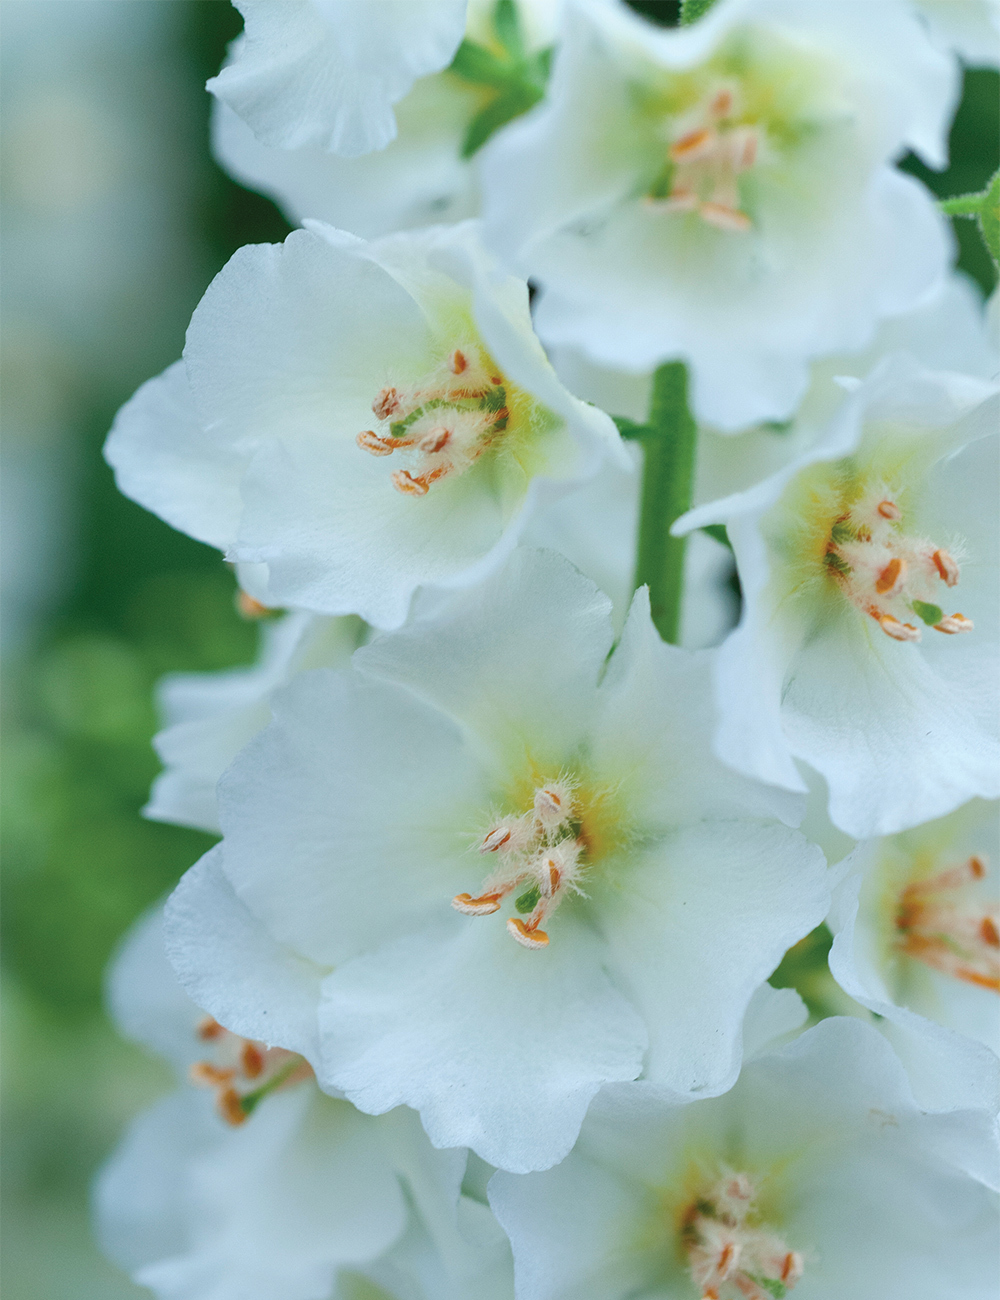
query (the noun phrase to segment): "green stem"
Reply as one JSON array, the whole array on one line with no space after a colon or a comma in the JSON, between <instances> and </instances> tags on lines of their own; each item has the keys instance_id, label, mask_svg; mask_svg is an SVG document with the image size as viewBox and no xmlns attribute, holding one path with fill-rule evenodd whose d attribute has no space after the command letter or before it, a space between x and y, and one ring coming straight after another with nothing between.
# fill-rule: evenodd
<instances>
[{"instance_id":1,"label":"green stem","mask_svg":"<svg viewBox=\"0 0 1000 1300\"><path fill-rule=\"evenodd\" d=\"M687 370L681 361L661 365L654 374L649 420L641 438L644 460L635 580L635 586L649 585L652 619L663 640L676 644L679 638L685 539L670 536L670 526L691 506L697 427L687 404Z\"/></svg>"}]
</instances>

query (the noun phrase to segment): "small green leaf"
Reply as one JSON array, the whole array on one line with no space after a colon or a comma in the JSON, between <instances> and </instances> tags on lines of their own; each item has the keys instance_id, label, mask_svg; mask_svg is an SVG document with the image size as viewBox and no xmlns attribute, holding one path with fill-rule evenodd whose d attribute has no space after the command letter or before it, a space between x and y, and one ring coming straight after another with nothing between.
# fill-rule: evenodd
<instances>
[{"instance_id":1,"label":"small green leaf","mask_svg":"<svg viewBox=\"0 0 1000 1300\"><path fill-rule=\"evenodd\" d=\"M630 440L638 440L650 433L648 426L626 417L611 416L622 438Z\"/></svg>"},{"instance_id":2,"label":"small green leaf","mask_svg":"<svg viewBox=\"0 0 1000 1300\"><path fill-rule=\"evenodd\" d=\"M984 195L978 218L981 235L995 262L1000 266L1000 170L994 176L990 185Z\"/></svg>"},{"instance_id":3,"label":"small green leaf","mask_svg":"<svg viewBox=\"0 0 1000 1300\"><path fill-rule=\"evenodd\" d=\"M710 524L702 527L700 530L732 551L732 545L725 525L721 524Z\"/></svg>"},{"instance_id":4,"label":"small green leaf","mask_svg":"<svg viewBox=\"0 0 1000 1300\"><path fill-rule=\"evenodd\" d=\"M716 0L682 0L680 22L682 26L691 24L703 16L714 4Z\"/></svg>"},{"instance_id":5,"label":"small green leaf","mask_svg":"<svg viewBox=\"0 0 1000 1300\"><path fill-rule=\"evenodd\" d=\"M463 159L471 158L489 139L499 129L534 106L543 96L543 90L526 82L518 82L513 84L474 116L467 129L460 152Z\"/></svg>"},{"instance_id":6,"label":"small green leaf","mask_svg":"<svg viewBox=\"0 0 1000 1300\"><path fill-rule=\"evenodd\" d=\"M944 616L942 608L936 605L917 600L913 600L910 605L914 612L926 625L933 626L940 622Z\"/></svg>"},{"instance_id":7,"label":"small green leaf","mask_svg":"<svg viewBox=\"0 0 1000 1300\"><path fill-rule=\"evenodd\" d=\"M527 913L532 911L538 903L541 896L541 892L538 885L534 885L515 899L515 906L518 911L522 913Z\"/></svg>"},{"instance_id":8,"label":"small green leaf","mask_svg":"<svg viewBox=\"0 0 1000 1300\"><path fill-rule=\"evenodd\" d=\"M953 197L939 202L939 207L945 214L953 216L978 216L982 207L983 196L980 192Z\"/></svg>"}]
</instances>

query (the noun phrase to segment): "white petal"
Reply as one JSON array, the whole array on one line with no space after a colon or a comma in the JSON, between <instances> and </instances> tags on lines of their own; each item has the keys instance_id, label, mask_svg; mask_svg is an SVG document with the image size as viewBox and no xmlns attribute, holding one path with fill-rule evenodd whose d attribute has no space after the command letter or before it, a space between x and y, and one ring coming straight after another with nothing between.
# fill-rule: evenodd
<instances>
[{"instance_id":1,"label":"white petal","mask_svg":"<svg viewBox=\"0 0 1000 1300\"><path fill-rule=\"evenodd\" d=\"M526 952L512 941L502 925L475 921L454 923L393 943L340 967L325 981L320 1015L329 1053L323 1076L363 1109L378 1114L403 1102L419 1110L430 1139L437 1146L469 1145L489 1162L519 1172L548 1167L562 1159L572 1146L591 1098L603 1082L634 1078L640 1068L646 1036L641 1022L601 971L599 946L589 932L561 916L558 936L542 953Z\"/></svg>"}]
</instances>

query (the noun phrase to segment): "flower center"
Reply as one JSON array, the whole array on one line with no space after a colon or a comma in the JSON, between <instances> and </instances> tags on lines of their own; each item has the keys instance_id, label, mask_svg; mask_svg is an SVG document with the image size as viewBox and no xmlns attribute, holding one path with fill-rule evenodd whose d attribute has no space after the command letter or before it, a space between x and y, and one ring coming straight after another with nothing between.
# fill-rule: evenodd
<instances>
[{"instance_id":1,"label":"flower center","mask_svg":"<svg viewBox=\"0 0 1000 1300\"><path fill-rule=\"evenodd\" d=\"M357 435L357 446L377 457L403 451L407 466L392 473L392 482L399 491L411 496L425 496L435 481L465 472L496 440L507 427L510 415L504 378L489 356L479 347L469 346L453 350L444 364L411 388L384 387L374 400L372 410L382 424L382 431L367 430Z\"/></svg>"},{"instance_id":2,"label":"flower center","mask_svg":"<svg viewBox=\"0 0 1000 1300\"><path fill-rule=\"evenodd\" d=\"M899 526L903 512L885 491L875 491L860 500L834 521L823 558L828 572L855 606L874 619L888 636L900 641L921 641L921 630L910 616L942 633L955 634L972 630L973 622L958 612L946 616L935 600L939 582L950 588L959 583L959 565L949 552L928 541L905 534Z\"/></svg>"},{"instance_id":3,"label":"flower center","mask_svg":"<svg viewBox=\"0 0 1000 1300\"><path fill-rule=\"evenodd\" d=\"M669 213L695 213L706 223L729 232L746 232L753 223L741 206L738 178L754 166L760 150L761 133L758 127L736 121L736 95L733 88L724 86L712 92L694 111L674 124L668 149L668 166L647 196L647 202L658 211Z\"/></svg>"},{"instance_id":4,"label":"flower center","mask_svg":"<svg viewBox=\"0 0 1000 1300\"><path fill-rule=\"evenodd\" d=\"M972 856L964 863L907 885L901 894L895 920L900 950L933 968L978 986L1000 992L1000 908L962 897L968 885L986 876L986 865L980 857Z\"/></svg>"},{"instance_id":5,"label":"flower center","mask_svg":"<svg viewBox=\"0 0 1000 1300\"><path fill-rule=\"evenodd\" d=\"M755 1191L749 1176L742 1173L726 1173L706 1194L697 1198L687 1210L682 1221L681 1235L692 1278L700 1290L701 1300L772 1300L785 1295L803 1276L803 1259L765 1225L747 1223L752 1216Z\"/></svg>"},{"instance_id":6,"label":"flower center","mask_svg":"<svg viewBox=\"0 0 1000 1300\"><path fill-rule=\"evenodd\" d=\"M585 846L580 835L572 783L566 777L535 788L532 809L519 816L496 820L488 829L479 846L480 853L495 855L496 867L483 883L481 893L474 897L464 892L454 897L452 907L466 915L481 916L497 912L506 896L519 888L523 891L514 899L515 908L527 918L511 917L506 926L513 938L528 949L537 950L546 947L550 938L542 926L570 890L579 894L580 862Z\"/></svg>"},{"instance_id":7,"label":"flower center","mask_svg":"<svg viewBox=\"0 0 1000 1300\"><path fill-rule=\"evenodd\" d=\"M212 1045L214 1060L197 1061L191 1068L190 1077L195 1084L212 1088L216 1093L216 1103L219 1114L230 1125L237 1126L243 1124L263 1098L284 1087L300 1082L312 1075L311 1067L301 1056L280 1048L268 1048L262 1043L240 1037L225 1029L209 1016L201 1021L196 1030L199 1040Z\"/></svg>"}]
</instances>

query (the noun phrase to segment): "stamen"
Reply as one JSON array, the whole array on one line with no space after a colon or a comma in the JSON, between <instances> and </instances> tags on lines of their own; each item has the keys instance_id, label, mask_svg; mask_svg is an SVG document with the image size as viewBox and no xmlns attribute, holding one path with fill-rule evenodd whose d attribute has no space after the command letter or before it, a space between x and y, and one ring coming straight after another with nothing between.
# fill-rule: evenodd
<instances>
[{"instance_id":1,"label":"stamen","mask_svg":"<svg viewBox=\"0 0 1000 1300\"><path fill-rule=\"evenodd\" d=\"M972 898L964 901L961 896L968 886L984 877L987 868L981 858L972 855L966 862L909 884L901 893L896 921L901 951L936 970L977 986L1000 992L1000 907Z\"/></svg>"},{"instance_id":2,"label":"stamen","mask_svg":"<svg viewBox=\"0 0 1000 1300\"><path fill-rule=\"evenodd\" d=\"M312 1073L310 1066L299 1055L280 1048L267 1048L262 1044L236 1035L225 1029L212 1018L207 1016L194 1030L199 1040L214 1043L218 1060L199 1060L190 1067L190 1080L197 1085L212 1088L216 1093L216 1108L225 1121L234 1125L242 1124L260 1101L272 1092L309 1077ZM259 1080L254 1090L245 1090L245 1084Z\"/></svg>"},{"instance_id":3,"label":"stamen","mask_svg":"<svg viewBox=\"0 0 1000 1300\"><path fill-rule=\"evenodd\" d=\"M687 120L680 132L667 146L668 172L656 182L646 201L655 210L667 213L697 213L706 224L728 232L744 233L753 226L749 215L741 209L738 177L753 168L757 161L761 137L759 127L731 121L736 111L736 98L733 88L724 86L717 89ZM664 196L664 180L670 187Z\"/></svg>"},{"instance_id":4,"label":"stamen","mask_svg":"<svg viewBox=\"0 0 1000 1300\"><path fill-rule=\"evenodd\" d=\"M463 372L467 367L467 360L464 354L460 350L456 349L449 358L448 365L452 373L456 375Z\"/></svg>"},{"instance_id":5,"label":"stamen","mask_svg":"<svg viewBox=\"0 0 1000 1300\"><path fill-rule=\"evenodd\" d=\"M891 638L903 642L919 642L921 638L920 630L910 623L902 623L890 614L875 613L874 616L882 628Z\"/></svg>"},{"instance_id":6,"label":"stamen","mask_svg":"<svg viewBox=\"0 0 1000 1300\"><path fill-rule=\"evenodd\" d=\"M703 220L719 229L736 232L742 232L750 229L752 224L749 217L744 213L734 208L714 202L706 202L701 205L700 214Z\"/></svg>"},{"instance_id":7,"label":"stamen","mask_svg":"<svg viewBox=\"0 0 1000 1300\"><path fill-rule=\"evenodd\" d=\"M265 618L274 612L271 608L260 602L241 589L236 593L236 605L237 611L242 618L249 621Z\"/></svg>"},{"instance_id":8,"label":"stamen","mask_svg":"<svg viewBox=\"0 0 1000 1300\"><path fill-rule=\"evenodd\" d=\"M546 947L550 941L547 933L537 928L531 928L518 918L509 918L507 922L507 929L519 944L527 948L533 950Z\"/></svg>"},{"instance_id":9,"label":"stamen","mask_svg":"<svg viewBox=\"0 0 1000 1300\"><path fill-rule=\"evenodd\" d=\"M880 502L877 508L878 514L883 518L890 521L894 521L899 520L902 516L900 509L893 501L886 499Z\"/></svg>"},{"instance_id":10,"label":"stamen","mask_svg":"<svg viewBox=\"0 0 1000 1300\"><path fill-rule=\"evenodd\" d=\"M486 894L474 899L469 893L462 893L455 896L452 901L452 908L466 915L477 916L491 914L500 909L503 895L498 893Z\"/></svg>"},{"instance_id":11,"label":"stamen","mask_svg":"<svg viewBox=\"0 0 1000 1300\"><path fill-rule=\"evenodd\" d=\"M715 151L716 138L713 132L706 128L702 128L687 133L674 142L669 148L669 158L676 163L690 162L698 159L708 157Z\"/></svg>"},{"instance_id":12,"label":"stamen","mask_svg":"<svg viewBox=\"0 0 1000 1300\"><path fill-rule=\"evenodd\" d=\"M906 562L897 557L890 561L878 576L875 586L876 591L881 595L890 597L896 594L901 590L906 574Z\"/></svg>"},{"instance_id":13,"label":"stamen","mask_svg":"<svg viewBox=\"0 0 1000 1300\"><path fill-rule=\"evenodd\" d=\"M959 566L949 553L941 549L933 551L932 561L941 579L950 587L957 585L960 575Z\"/></svg>"},{"instance_id":14,"label":"stamen","mask_svg":"<svg viewBox=\"0 0 1000 1300\"><path fill-rule=\"evenodd\" d=\"M973 621L967 618L962 613L956 613L943 619L934 625L935 630L948 634L957 634L973 630L974 626Z\"/></svg>"},{"instance_id":15,"label":"stamen","mask_svg":"<svg viewBox=\"0 0 1000 1300\"><path fill-rule=\"evenodd\" d=\"M755 1190L746 1174L727 1175L694 1201L682 1218L681 1239L688 1258L690 1273L704 1300L769 1300L792 1289L804 1274L803 1256L792 1250L766 1226L752 1226L748 1221L754 1210Z\"/></svg>"},{"instance_id":16,"label":"stamen","mask_svg":"<svg viewBox=\"0 0 1000 1300\"><path fill-rule=\"evenodd\" d=\"M386 420L399 409L400 398L396 389L392 387L381 389L372 405L372 409L378 420Z\"/></svg>"}]
</instances>

